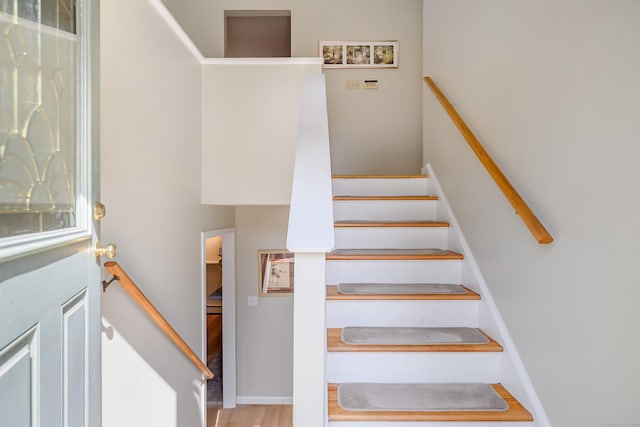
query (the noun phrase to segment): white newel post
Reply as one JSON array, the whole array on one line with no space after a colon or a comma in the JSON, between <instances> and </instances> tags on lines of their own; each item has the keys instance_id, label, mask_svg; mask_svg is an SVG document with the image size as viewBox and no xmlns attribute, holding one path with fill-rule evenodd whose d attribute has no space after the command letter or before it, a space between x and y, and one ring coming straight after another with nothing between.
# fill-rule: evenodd
<instances>
[{"instance_id":1,"label":"white newel post","mask_svg":"<svg viewBox=\"0 0 640 427\"><path fill-rule=\"evenodd\" d=\"M319 73L305 76L302 90L298 132L287 240L287 249L295 253L294 292L293 397L293 427L325 427L327 415L325 370L326 331L325 316L326 294L325 269L326 253L334 249L333 212L330 155L325 83L323 75Z\"/></svg>"},{"instance_id":2,"label":"white newel post","mask_svg":"<svg viewBox=\"0 0 640 427\"><path fill-rule=\"evenodd\" d=\"M294 328L293 423L295 427L325 427L326 401L325 364L326 336L325 313L326 288L325 277L325 253L295 253Z\"/></svg>"}]
</instances>

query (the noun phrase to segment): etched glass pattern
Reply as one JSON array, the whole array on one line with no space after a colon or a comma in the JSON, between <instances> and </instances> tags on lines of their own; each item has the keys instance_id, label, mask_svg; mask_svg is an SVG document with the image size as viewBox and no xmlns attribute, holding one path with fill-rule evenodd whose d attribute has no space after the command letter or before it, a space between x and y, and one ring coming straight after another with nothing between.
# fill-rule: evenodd
<instances>
[{"instance_id":1,"label":"etched glass pattern","mask_svg":"<svg viewBox=\"0 0 640 427\"><path fill-rule=\"evenodd\" d=\"M77 144L76 110L77 46L75 31L75 0L0 0L0 238L69 228L76 226L75 211L76 206L75 180Z\"/></svg>"}]
</instances>

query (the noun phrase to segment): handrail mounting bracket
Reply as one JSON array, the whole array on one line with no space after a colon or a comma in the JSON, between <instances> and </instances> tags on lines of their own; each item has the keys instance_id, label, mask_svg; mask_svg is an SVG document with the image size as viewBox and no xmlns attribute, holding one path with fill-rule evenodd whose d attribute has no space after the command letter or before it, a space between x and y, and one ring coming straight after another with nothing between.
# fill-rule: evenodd
<instances>
[{"instance_id":1,"label":"handrail mounting bracket","mask_svg":"<svg viewBox=\"0 0 640 427\"><path fill-rule=\"evenodd\" d=\"M103 291L105 293L110 284L114 281L119 281L119 277L117 275L113 275L112 278L107 281L106 280L102 280L101 285L102 283Z\"/></svg>"}]
</instances>

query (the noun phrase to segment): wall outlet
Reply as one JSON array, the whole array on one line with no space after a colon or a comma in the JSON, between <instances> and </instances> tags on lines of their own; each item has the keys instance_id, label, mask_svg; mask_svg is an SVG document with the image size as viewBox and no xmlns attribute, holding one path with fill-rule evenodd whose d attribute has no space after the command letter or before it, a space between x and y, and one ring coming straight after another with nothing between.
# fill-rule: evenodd
<instances>
[{"instance_id":1,"label":"wall outlet","mask_svg":"<svg viewBox=\"0 0 640 427\"><path fill-rule=\"evenodd\" d=\"M250 306L258 306L258 300L257 296L248 296L247 299L247 305Z\"/></svg>"},{"instance_id":2,"label":"wall outlet","mask_svg":"<svg viewBox=\"0 0 640 427\"><path fill-rule=\"evenodd\" d=\"M345 85L345 89L348 90L359 90L360 88L360 81L358 80L347 80Z\"/></svg>"}]
</instances>

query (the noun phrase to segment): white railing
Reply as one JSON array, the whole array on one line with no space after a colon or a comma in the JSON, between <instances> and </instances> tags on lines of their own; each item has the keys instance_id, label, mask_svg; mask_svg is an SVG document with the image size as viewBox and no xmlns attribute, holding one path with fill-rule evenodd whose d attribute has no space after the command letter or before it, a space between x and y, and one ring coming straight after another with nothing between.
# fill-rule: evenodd
<instances>
[{"instance_id":1,"label":"white railing","mask_svg":"<svg viewBox=\"0 0 640 427\"><path fill-rule=\"evenodd\" d=\"M326 420L326 400L325 363L326 339L325 309L326 297L325 266L326 253L334 249L334 233L329 140L325 82L324 75L309 75L304 78L302 91L287 241L287 249L295 254L294 331L293 414L293 427L324 427Z\"/></svg>"}]
</instances>

